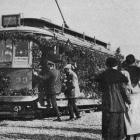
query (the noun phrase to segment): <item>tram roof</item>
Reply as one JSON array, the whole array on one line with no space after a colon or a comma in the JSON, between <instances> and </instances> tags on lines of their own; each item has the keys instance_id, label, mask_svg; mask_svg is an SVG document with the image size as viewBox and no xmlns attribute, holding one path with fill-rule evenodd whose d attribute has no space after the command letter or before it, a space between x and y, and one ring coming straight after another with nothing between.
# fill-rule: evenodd
<instances>
[{"instance_id":1,"label":"tram roof","mask_svg":"<svg viewBox=\"0 0 140 140\"><path fill-rule=\"evenodd\" d=\"M63 28L63 27L53 23L50 21L44 19L34 18L22 18L21 20L21 24L25 26L31 26L45 29L46 30L47 30L56 35L56 37L62 40L66 40L65 41L69 39L73 45L74 44L81 46L84 46L91 49L100 51L101 52L109 54L114 55L114 51L113 53L110 49L109 51L107 47L108 44L95 38L93 38L89 36L83 34L71 29L72 28ZM96 44L98 45L93 45Z\"/></svg>"},{"instance_id":2,"label":"tram roof","mask_svg":"<svg viewBox=\"0 0 140 140\"><path fill-rule=\"evenodd\" d=\"M27 26L39 27L43 28L45 27L49 28L49 29L54 31L57 30L62 31L62 29L63 27L54 23L53 23L50 21L40 18L42 19L36 18L22 18L21 20L21 24ZM103 41L96 39L98 38L91 37L87 35L85 35L82 33L76 31L70 28L64 28L64 32L67 34L74 36L78 38L82 38L81 39L84 37L86 41L93 42L95 42L95 40L97 44L102 46L106 48L107 47L107 43Z\"/></svg>"},{"instance_id":3,"label":"tram roof","mask_svg":"<svg viewBox=\"0 0 140 140\"><path fill-rule=\"evenodd\" d=\"M67 41L69 38L69 40L73 45L84 46L82 47L89 48L91 50L95 50L100 51L100 52L109 54L113 55L114 53L111 51L103 47L89 42L82 40L80 40L80 39L67 34L65 34L55 33L55 34L59 40L62 40Z\"/></svg>"},{"instance_id":4,"label":"tram roof","mask_svg":"<svg viewBox=\"0 0 140 140\"><path fill-rule=\"evenodd\" d=\"M14 31L12 32L17 31L15 32L19 31L27 33L32 33L39 34L47 36L51 36L51 37L55 35L51 32L47 30L42 29L34 27L26 26L19 26L17 27L12 27L4 28L0 28L0 32L7 31Z\"/></svg>"},{"instance_id":5,"label":"tram roof","mask_svg":"<svg viewBox=\"0 0 140 140\"><path fill-rule=\"evenodd\" d=\"M82 38L83 34L81 37L77 35L80 35L80 33L73 31L69 29L64 29L68 31L66 32L65 30L62 34L62 28L61 30L57 30L60 28L57 28L59 27L63 28L61 26L55 25L52 29L51 26L48 26L43 24L39 24L38 21L38 19L33 19L33 21L31 20L33 18L29 18L29 20L25 19L24 20L24 25L22 24L21 26L13 27L4 28L0 28L0 32L6 31L10 31L15 32L19 31L27 33L32 33L51 37L55 36L60 40L65 41L65 42L69 40L73 45L84 46L82 47L89 48L91 50L95 50L100 51L100 52L109 54L113 55L114 53L106 48L106 43L99 43L96 39L96 43L95 45L93 41L94 40L90 41L85 38L85 39ZM43 19L43 23L45 23L48 21L44 21ZM37 23L35 22L34 21L35 20L37 20ZM67 32L69 31L73 32L71 33ZM55 26L59 26L58 27L56 28ZM48 23L52 24L51 22ZM42 22L42 19L41 20Z\"/></svg>"}]
</instances>

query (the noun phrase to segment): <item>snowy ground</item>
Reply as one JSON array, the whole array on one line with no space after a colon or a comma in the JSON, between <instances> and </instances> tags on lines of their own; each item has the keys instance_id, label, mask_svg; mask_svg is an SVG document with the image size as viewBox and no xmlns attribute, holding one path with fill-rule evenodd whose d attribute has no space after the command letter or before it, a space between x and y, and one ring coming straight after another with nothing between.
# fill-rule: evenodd
<instances>
[{"instance_id":1,"label":"snowy ground","mask_svg":"<svg viewBox=\"0 0 140 140\"><path fill-rule=\"evenodd\" d=\"M17 121L9 120L5 120L0 122L0 140L47 140L101 140L101 112L91 112L89 113L82 113L82 118L78 120L70 121L68 121L68 116L63 116L62 118L62 122L57 122L52 120L56 119L54 117L46 118L39 120L29 120L23 121L19 120Z\"/></svg>"}]
</instances>

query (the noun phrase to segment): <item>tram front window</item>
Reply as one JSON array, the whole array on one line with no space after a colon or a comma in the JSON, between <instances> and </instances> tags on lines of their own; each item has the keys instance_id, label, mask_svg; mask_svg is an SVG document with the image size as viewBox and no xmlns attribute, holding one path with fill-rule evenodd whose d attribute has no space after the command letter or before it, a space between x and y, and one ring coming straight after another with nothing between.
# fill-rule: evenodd
<instances>
[{"instance_id":1,"label":"tram front window","mask_svg":"<svg viewBox=\"0 0 140 140\"><path fill-rule=\"evenodd\" d=\"M0 43L0 63L7 62L12 62L12 42L13 41L9 40L4 41L6 40L1 40Z\"/></svg>"},{"instance_id":2,"label":"tram front window","mask_svg":"<svg viewBox=\"0 0 140 140\"><path fill-rule=\"evenodd\" d=\"M15 57L28 57L28 42L26 41L21 40L23 41L18 40L20 41L16 41L15 44Z\"/></svg>"}]
</instances>

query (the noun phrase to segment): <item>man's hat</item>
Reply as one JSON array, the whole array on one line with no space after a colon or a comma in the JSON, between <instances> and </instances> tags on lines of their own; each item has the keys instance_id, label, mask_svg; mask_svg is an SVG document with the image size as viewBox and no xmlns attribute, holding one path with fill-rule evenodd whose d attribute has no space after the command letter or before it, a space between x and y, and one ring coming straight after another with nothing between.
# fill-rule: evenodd
<instances>
[{"instance_id":1,"label":"man's hat","mask_svg":"<svg viewBox=\"0 0 140 140\"><path fill-rule=\"evenodd\" d=\"M108 57L106 60L106 66L109 67L114 67L118 65L118 64L117 60L113 57Z\"/></svg>"},{"instance_id":2,"label":"man's hat","mask_svg":"<svg viewBox=\"0 0 140 140\"><path fill-rule=\"evenodd\" d=\"M48 66L49 64L54 65L55 65L55 63L49 60L47 62Z\"/></svg>"},{"instance_id":3,"label":"man's hat","mask_svg":"<svg viewBox=\"0 0 140 140\"><path fill-rule=\"evenodd\" d=\"M128 65L130 65L134 63L135 62L135 58L134 55L130 54L126 56L126 60L125 60Z\"/></svg>"},{"instance_id":4,"label":"man's hat","mask_svg":"<svg viewBox=\"0 0 140 140\"><path fill-rule=\"evenodd\" d=\"M71 64L67 64L64 68L65 69L73 69L73 66Z\"/></svg>"}]
</instances>

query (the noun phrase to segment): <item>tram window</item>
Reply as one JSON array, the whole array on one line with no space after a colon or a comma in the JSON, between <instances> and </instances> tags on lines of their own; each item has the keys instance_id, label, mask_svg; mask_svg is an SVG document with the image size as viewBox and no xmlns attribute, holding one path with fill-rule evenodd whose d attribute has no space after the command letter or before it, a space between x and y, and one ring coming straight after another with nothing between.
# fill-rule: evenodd
<instances>
[{"instance_id":1,"label":"tram window","mask_svg":"<svg viewBox=\"0 0 140 140\"><path fill-rule=\"evenodd\" d=\"M16 41L15 44L15 57L28 57L28 41L18 40L20 41Z\"/></svg>"},{"instance_id":2,"label":"tram window","mask_svg":"<svg viewBox=\"0 0 140 140\"><path fill-rule=\"evenodd\" d=\"M12 41L10 40L5 40L7 41L2 40L1 42L0 40L0 62L11 62L12 60Z\"/></svg>"}]
</instances>

